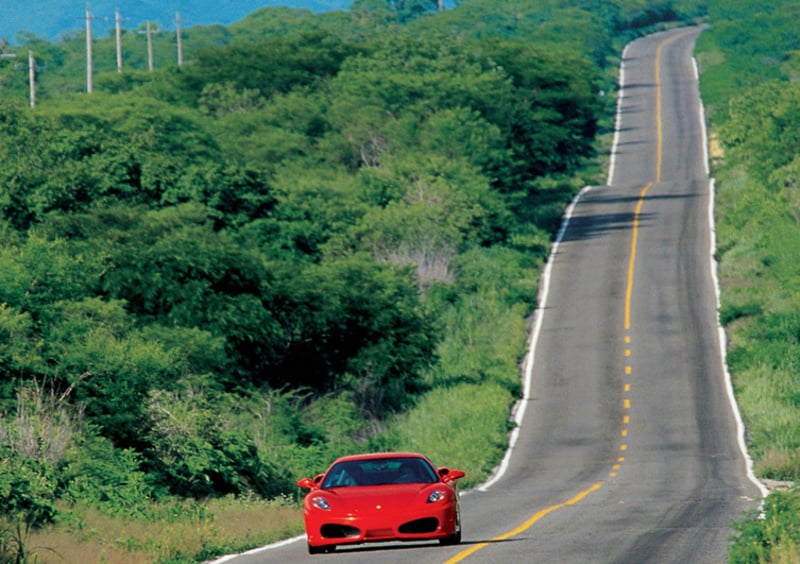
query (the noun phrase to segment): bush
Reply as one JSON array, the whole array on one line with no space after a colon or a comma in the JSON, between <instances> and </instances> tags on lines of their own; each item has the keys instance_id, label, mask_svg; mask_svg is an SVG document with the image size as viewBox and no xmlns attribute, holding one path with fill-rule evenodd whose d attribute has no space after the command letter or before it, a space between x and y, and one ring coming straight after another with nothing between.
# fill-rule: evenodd
<instances>
[{"instance_id":1,"label":"bush","mask_svg":"<svg viewBox=\"0 0 800 564\"><path fill-rule=\"evenodd\" d=\"M0 449L0 515L17 526L21 524L27 529L40 527L53 521L57 513L55 504L56 496L56 482L54 468L47 462L24 457L3 445Z\"/></svg>"},{"instance_id":2,"label":"bush","mask_svg":"<svg viewBox=\"0 0 800 564\"><path fill-rule=\"evenodd\" d=\"M763 517L757 512L752 512L744 519L736 523L734 527L739 533L729 555L729 563L736 564L765 563L769 562L796 563L800 560L800 502L800 489L796 488L787 492L773 492L764 500Z\"/></svg>"},{"instance_id":3,"label":"bush","mask_svg":"<svg viewBox=\"0 0 800 564\"><path fill-rule=\"evenodd\" d=\"M80 449L76 449L62 471L63 488L68 497L75 502L95 507L107 514L120 515L131 515L141 511L145 503L153 498L154 493L141 469L142 457L132 449L117 450L105 437L83 437L79 442Z\"/></svg>"},{"instance_id":4,"label":"bush","mask_svg":"<svg viewBox=\"0 0 800 564\"><path fill-rule=\"evenodd\" d=\"M196 498L252 492L267 499L293 491L294 487L288 477L259 456L258 450L251 436L237 429L230 429L202 388L195 382L191 384L185 382L181 392L151 391L145 412L149 429L148 434L147 465L154 474L154 480L172 494Z\"/></svg>"}]
</instances>

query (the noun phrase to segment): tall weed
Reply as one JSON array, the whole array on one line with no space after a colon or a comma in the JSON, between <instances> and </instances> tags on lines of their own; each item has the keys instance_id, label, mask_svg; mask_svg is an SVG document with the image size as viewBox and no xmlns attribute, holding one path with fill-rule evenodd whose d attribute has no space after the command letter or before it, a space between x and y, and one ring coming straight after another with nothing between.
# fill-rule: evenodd
<instances>
[{"instance_id":1,"label":"tall weed","mask_svg":"<svg viewBox=\"0 0 800 564\"><path fill-rule=\"evenodd\" d=\"M501 458L508 441L509 424L509 411L514 398L507 388L496 383L477 384L465 383L446 388L439 388L425 395L414 409L395 418L390 423L388 432L398 449L424 452L437 464L462 469L468 474L460 483L467 488L484 481Z\"/></svg>"}]
</instances>

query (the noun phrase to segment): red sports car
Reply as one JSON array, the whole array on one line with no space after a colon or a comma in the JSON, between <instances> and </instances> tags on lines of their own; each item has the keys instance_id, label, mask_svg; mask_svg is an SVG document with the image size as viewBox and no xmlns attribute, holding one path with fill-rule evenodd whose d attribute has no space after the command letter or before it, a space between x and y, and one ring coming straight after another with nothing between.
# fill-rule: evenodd
<instances>
[{"instance_id":1,"label":"red sports car","mask_svg":"<svg viewBox=\"0 0 800 564\"><path fill-rule=\"evenodd\" d=\"M338 545L399 540L437 540L442 544L458 544L461 540L461 528L459 504L455 481L465 475L463 471L434 466L428 458L420 454L408 453L373 453L343 457L335 460L325 473L298 481L297 486L310 490L304 501L304 515L309 553L331 552Z\"/></svg>"}]
</instances>

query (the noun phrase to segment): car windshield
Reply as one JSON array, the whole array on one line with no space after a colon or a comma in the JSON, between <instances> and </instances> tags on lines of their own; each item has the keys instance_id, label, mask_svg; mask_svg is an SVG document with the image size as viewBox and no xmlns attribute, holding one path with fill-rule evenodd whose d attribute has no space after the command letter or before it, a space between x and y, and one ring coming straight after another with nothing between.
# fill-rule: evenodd
<instances>
[{"instance_id":1,"label":"car windshield","mask_svg":"<svg viewBox=\"0 0 800 564\"><path fill-rule=\"evenodd\" d=\"M422 483L434 483L439 480L434 468L425 459L417 458L401 457L403 458L387 458L344 461L334 465L326 475L321 488L326 489L343 487Z\"/></svg>"}]
</instances>

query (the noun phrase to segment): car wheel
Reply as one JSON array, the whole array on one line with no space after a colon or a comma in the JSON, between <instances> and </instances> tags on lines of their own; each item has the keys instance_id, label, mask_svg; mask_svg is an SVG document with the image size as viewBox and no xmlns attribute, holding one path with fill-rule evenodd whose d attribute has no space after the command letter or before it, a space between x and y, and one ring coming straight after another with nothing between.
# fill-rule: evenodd
<instances>
[{"instance_id":1,"label":"car wheel","mask_svg":"<svg viewBox=\"0 0 800 564\"><path fill-rule=\"evenodd\" d=\"M310 555L321 554L325 552L325 547L319 547L308 544L308 552Z\"/></svg>"},{"instance_id":2,"label":"car wheel","mask_svg":"<svg viewBox=\"0 0 800 564\"><path fill-rule=\"evenodd\" d=\"M336 547L335 545L321 546L314 546L308 543L308 553L312 555L327 553L333 553Z\"/></svg>"},{"instance_id":3,"label":"car wheel","mask_svg":"<svg viewBox=\"0 0 800 564\"><path fill-rule=\"evenodd\" d=\"M446 538L440 540L440 546L447 546L456 545L461 543L461 531L459 530L452 535Z\"/></svg>"},{"instance_id":4,"label":"car wheel","mask_svg":"<svg viewBox=\"0 0 800 564\"><path fill-rule=\"evenodd\" d=\"M452 535L440 540L440 545L444 546L455 545L460 544L462 539L461 522L459 514L456 522L455 531Z\"/></svg>"}]
</instances>

